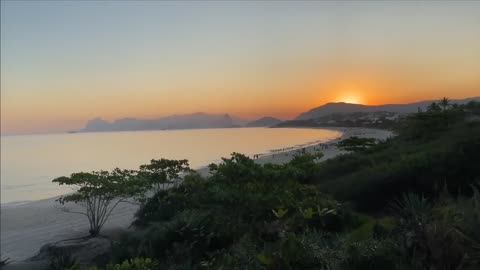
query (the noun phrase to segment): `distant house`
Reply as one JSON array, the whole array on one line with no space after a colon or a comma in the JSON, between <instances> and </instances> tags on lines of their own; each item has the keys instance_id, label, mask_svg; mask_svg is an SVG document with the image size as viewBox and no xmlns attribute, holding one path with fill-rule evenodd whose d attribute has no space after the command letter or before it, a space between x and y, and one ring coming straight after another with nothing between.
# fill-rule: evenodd
<instances>
[{"instance_id":1,"label":"distant house","mask_svg":"<svg viewBox=\"0 0 480 270\"><path fill-rule=\"evenodd\" d=\"M399 116L398 114L391 116L387 116L386 119L388 120L395 121L393 120L398 120Z\"/></svg>"}]
</instances>

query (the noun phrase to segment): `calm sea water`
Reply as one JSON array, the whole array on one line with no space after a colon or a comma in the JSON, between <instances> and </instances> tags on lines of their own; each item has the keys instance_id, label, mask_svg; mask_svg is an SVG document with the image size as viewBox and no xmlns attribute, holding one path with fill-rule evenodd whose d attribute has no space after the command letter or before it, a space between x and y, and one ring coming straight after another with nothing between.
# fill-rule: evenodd
<instances>
[{"instance_id":1,"label":"calm sea water","mask_svg":"<svg viewBox=\"0 0 480 270\"><path fill-rule=\"evenodd\" d=\"M98 170L102 169L109 170L117 167L127 169L136 169L139 165L148 163L150 159L164 158L175 159L188 159L192 168L198 168L219 161L221 157L228 157L233 151L249 155L267 153L271 150L287 147L292 147L321 142L337 138L341 133L336 131L319 129L292 129L284 128L280 129L260 128L232 128L228 129L210 129L155 131L88 133L15 136L1 136L1 203L37 200L59 195L72 191L67 187L61 187L51 183L52 179L59 176L68 175L74 172Z\"/></svg>"}]
</instances>

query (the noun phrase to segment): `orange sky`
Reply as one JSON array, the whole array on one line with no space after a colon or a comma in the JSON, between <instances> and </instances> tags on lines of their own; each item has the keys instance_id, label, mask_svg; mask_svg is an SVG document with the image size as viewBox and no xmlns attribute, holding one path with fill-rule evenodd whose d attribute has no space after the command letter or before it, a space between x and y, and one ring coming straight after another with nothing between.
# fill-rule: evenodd
<instances>
[{"instance_id":1,"label":"orange sky","mask_svg":"<svg viewBox=\"0 0 480 270\"><path fill-rule=\"evenodd\" d=\"M226 113L250 119L267 115L289 119L304 111L328 102L341 101L367 104L404 103L446 97L453 98L480 97L480 2L279 2L275 4L262 2L237 3L207 2L202 3L142 2L3 2L1 12L1 104L2 134L59 132L81 128L89 119L100 117L110 120L126 117L148 118L193 112Z\"/></svg>"}]
</instances>

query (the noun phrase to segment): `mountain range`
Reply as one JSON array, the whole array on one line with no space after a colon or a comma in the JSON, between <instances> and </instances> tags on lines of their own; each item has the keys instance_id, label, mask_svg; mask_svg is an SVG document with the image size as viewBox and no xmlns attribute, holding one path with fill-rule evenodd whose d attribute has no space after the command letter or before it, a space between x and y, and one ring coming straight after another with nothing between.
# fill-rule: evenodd
<instances>
[{"instance_id":1,"label":"mountain range","mask_svg":"<svg viewBox=\"0 0 480 270\"><path fill-rule=\"evenodd\" d=\"M284 122L280 119L269 116L263 117L253 121L250 121L232 116L228 114L211 114L200 112L190 114L174 115L153 119L124 118L110 122L100 118L96 118L87 122L86 126L77 132L125 131L144 130L190 129L213 128L252 127L269 127L281 125L289 125L289 121ZM293 120L298 121L317 119L330 115L339 114L385 112L400 114L414 113L420 109L425 110L434 100L405 104L367 105L344 103L328 103L300 114ZM480 101L480 97L457 100L450 100L451 103L464 104L470 101Z\"/></svg>"},{"instance_id":2,"label":"mountain range","mask_svg":"<svg viewBox=\"0 0 480 270\"><path fill-rule=\"evenodd\" d=\"M146 130L186 129L215 128L229 128L237 125L242 126L245 122L244 120L236 119L227 114L209 114L201 112L197 113L181 115L174 115L153 119L147 119L125 118L111 122L98 118L88 121L85 127L78 132L121 131Z\"/></svg>"}]
</instances>

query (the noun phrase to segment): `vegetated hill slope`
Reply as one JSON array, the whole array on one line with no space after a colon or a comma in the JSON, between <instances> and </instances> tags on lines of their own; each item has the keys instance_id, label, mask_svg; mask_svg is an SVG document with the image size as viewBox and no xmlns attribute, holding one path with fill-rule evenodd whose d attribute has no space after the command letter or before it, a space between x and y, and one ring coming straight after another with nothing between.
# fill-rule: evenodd
<instances>
[{"instance_id":1,"label":"vegetated hill slope","mask_svg":"<svg viewBox=\"0 0 480 270\"><path fill-rule=\"evenodd\" d=\"M342 102L338 103L328 103L324 105L314 108L297 116L295 120L304 120L313 119L335 113L342 113L365 112L377 112L381 111L386 112L391 112L403 114L404 113L414 113L418 111L418 109L425 110L431 103L436 101L431 100L429 101L422 101L413 103L405 104L396 104L374 105L351 104ZM475 97L471 98L457 100L450 100L451 103L455 103L460 105L468 103L470 101L480 101L480 97Z\"/></svg>"}]
</instances>

